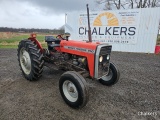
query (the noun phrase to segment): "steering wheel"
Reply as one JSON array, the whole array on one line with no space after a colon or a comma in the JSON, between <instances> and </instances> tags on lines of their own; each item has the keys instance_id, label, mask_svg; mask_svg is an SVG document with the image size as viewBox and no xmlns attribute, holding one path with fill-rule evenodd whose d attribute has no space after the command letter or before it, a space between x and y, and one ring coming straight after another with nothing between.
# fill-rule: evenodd
<instances>
[{"instance_id":1,"label":"steering wheel","mask_svg":"<svg viewBox=\"0 0 160 120\"><path fill-rule=\"evenodd\" d=\"M62 40L60 39L64 39L62 36L62 34L60 34L56 36L56 38Z\"/></svg>"}]
</instances>

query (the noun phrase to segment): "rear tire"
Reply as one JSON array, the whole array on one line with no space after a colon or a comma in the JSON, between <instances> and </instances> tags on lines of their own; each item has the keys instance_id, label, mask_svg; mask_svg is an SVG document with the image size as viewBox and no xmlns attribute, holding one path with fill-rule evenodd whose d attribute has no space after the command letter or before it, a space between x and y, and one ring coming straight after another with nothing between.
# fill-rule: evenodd
<instances>
[{"instance_id":1,"label":"rear tire","mask_svg":"<svg viewBox=\"0 0 160 120\"><path fill-rule=\"evenodd\" d=\"M18 49L17 48L18 53L18 55L17 53L20 68L22 72L22 73L26 79L31 81L36 80L38 80L40 77L42 73L43 69L44 60L42 59L43 55L40 51L40 50L34 42L30 40L23 40L19 42Z\"/></svg>"},{"instance_id":2,"label":"rear tire","mask_svg":"<svg viewBox=\"0 0 160 120\"><path fill-rule=\"evenodd\" d=\"M59 81L59 89L62 97L68 106L69 105L71 107L76 109L77 108L81 108L85 106L87 104L88 100L88 89L87 84L85 80L79 73L73 71L69 71L62 74L62 75Z\"/></svg>"},{"instance_id":3,"label":"rear tire","mask_svg":"<svg viewBox=\"0 0 160 120\"><path fill-rule=\"evenodd\" d=\"M120 75L119 71L115 65L116 64L110 63L109 71L108 75L104 76L99 79L99 82L104 85L109 86L113 85L118 82Z\"/></svg>"}]
</instances>

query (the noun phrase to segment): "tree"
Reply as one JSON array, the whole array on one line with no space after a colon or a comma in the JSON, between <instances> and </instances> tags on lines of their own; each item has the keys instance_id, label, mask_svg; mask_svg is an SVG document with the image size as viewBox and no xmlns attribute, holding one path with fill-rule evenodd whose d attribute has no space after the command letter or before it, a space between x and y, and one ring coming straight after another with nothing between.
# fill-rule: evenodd
<instances>
[{"instance_id":1,"label":"tree","mask_svg":"<svg viewBox=\"0 0 160 120\"><path fill-rule=\"evenodd\" d=\"M106 5L105 3L105 8L102 10L111 10L111 5L109 1L107 1Z\"/></svg>"},{"instance_id":2,"label":"tree","mask_svg":"<svg viewBox=\"0 0 160 120\"><path fill-rule=\"evenodd\" d=\"M121 0L113 0L114 3L117 9L120 9L121 7Z\"/></svg>"},{"instance_id":3,"label":"tree","mask_svg":"<svg viewBox=\"0 0 160 120\"><path fill-rule=\"evenodd\" d=\"M117 9L123 9L121 8L125 9L130 8L130 9L139 8L145 8L149 7L147 8L154 7L160 7L160 0L95 0L95 1L97 5L104 4L104 6L103 10L110 10L114 8L115 7Z\"/></svg>"}]
</instances>

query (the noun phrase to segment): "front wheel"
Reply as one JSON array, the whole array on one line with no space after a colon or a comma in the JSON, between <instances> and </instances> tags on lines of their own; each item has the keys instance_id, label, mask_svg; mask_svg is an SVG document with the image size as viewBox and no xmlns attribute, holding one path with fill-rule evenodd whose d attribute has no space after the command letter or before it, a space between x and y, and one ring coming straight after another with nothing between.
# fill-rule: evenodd
<instances>
[{"instance_id":1,"label":"front wheel","mask_svg":"<svg viewBox=\"0 0 160 120\"><path fill-rule=\"evenodd\" d=\"M61 77L59 81L59 86L60 92L62 97L66 103L67 104L71 107L74 108L81 108L85 106L88 100L88 89L87 84L85 80L79 73L72 71L67 71L69 72L65 72Z\"/></svg>"},{"instance_id":2,"label":"front wheel","mask_svg":"<svg viewBox=\"0 0 160 120\"><path fill-rule=\"evenodd\" d=\"M101 77L99 80L100 83L107 86L110 86L116 83L117 83L117 82L119 79L120 75L119 71L116 66L112 63L110 63L109 71L108 75Z\"/></svg>"}]
</instances>

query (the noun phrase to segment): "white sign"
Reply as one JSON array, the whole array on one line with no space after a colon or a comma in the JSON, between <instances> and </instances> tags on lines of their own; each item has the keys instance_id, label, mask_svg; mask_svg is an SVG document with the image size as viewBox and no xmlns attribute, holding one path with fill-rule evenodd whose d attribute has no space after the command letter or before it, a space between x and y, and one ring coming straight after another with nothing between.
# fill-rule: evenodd
<instances>
[{"instance_id":1,"label":"white sign","mask_svg":"<svg viewBox=\"0 0 160 120\"><path fill-rule=\"evenodd\" d=\"M132 9L127 10L101 11L94 11L90 12L91 31L93 40L94 41L104 42L109 44L112 45L112 50L115 51L135 52L148 53L153 53L155 52L155 48L157 37L159 23L160 13L160 8L156 7L158 8L154 8ZM81 11L77 12L68 13L67 16L67 21L65 25L65 32L67 32L71 34L70 40L83 41L89 40L88 39L88 33L87 16L86 11L80 12Z\"/></svg>"},{"instance_id":2,"label":"white sign","mask_svg":"<svg viewBox=\"0 0 160 120\"><path fill-rule=\"evenodd\" d=\"M116 43L121 44L119 43L128 44L136 44L137 42L137 38L139 21L140 11L138 10L133 10L131 11L104 11L92 13L90 14L91 32L93 41L98 42ZM82 14L84 13L80 14L79 13L79 18L78 25L79 29L78 38L84 40L88 40L88 25L87 14Z\"/></svg>"}]
</instances>

